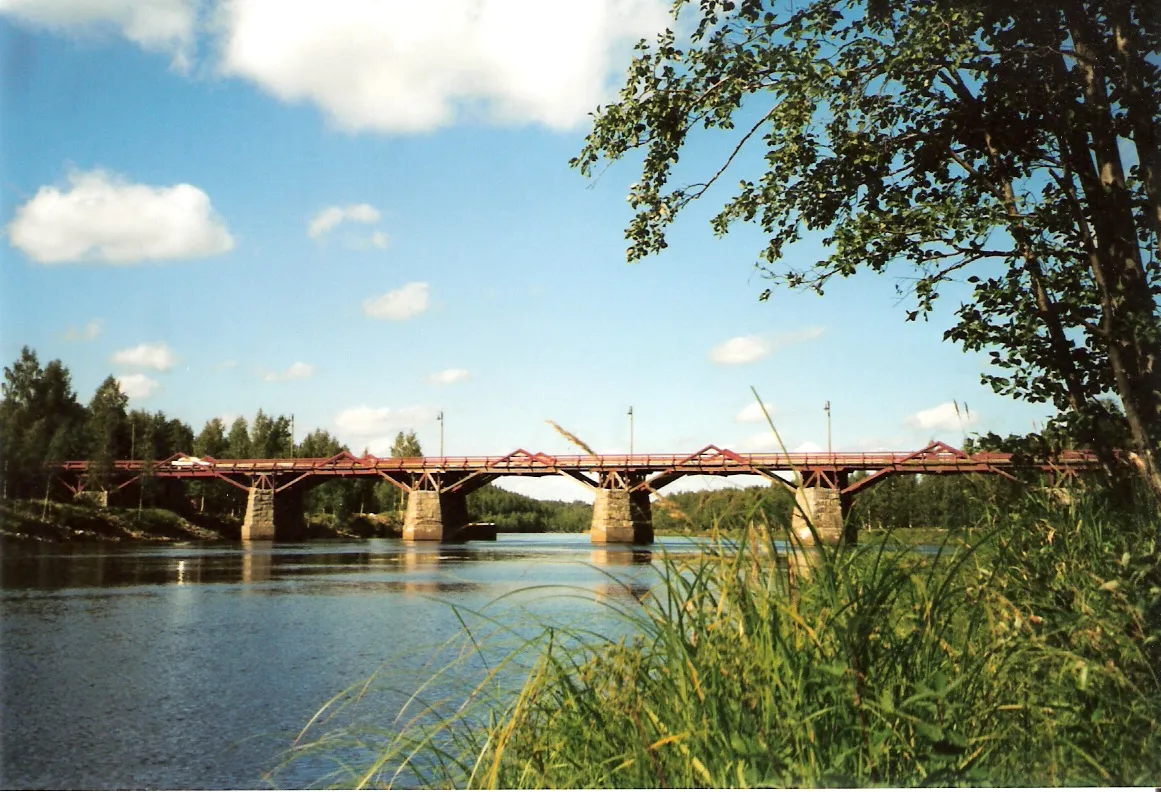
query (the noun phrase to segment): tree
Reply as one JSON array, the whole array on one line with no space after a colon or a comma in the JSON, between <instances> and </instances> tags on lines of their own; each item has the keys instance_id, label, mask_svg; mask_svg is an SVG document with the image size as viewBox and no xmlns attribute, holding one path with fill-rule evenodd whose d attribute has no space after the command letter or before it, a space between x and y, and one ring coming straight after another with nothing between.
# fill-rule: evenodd
<instances>
[{"instance_id":1,"label":"tree","mask_svg":"<svg viewBox=\"0 0 1161 792\"><path fill-rule=\"evenodd\" d=\"M409 430L406 434L400 430L393 443L391 451L391 457L396 458L407 458L424 456L416 434L414 431Z\"/></svg>"},{"instance_id":2,"label":"tree","mask_svg":"<svg viewBox=\"0 0 1161 792\"><path fill-rule=\"evenodd\" d=\"M300 458L329 458L346 449L342 444L325 430L316 429L305 436L300 444L296 448L296 456Z\"/></svg>"},{"instance_id":3,"label":"tree","mask_svg":"<svg viewBox=\"0 0 1161 792\"><path fill-rule=\"evenodd\" d=\"M38 489L49 490L53 464L73 455L80 455L85 445L82 434L84 411L72 389L70 373L58 359L41 368L36 352L24 346L19 359L6 369L0 404L0 470L5 497L31 497Z\"/></svg>"},{"instance_id":4,"label":"tree","mask_svg":"<svg viewBox=\"0 0 1161 792\"><path fill-rule=\"evenodd\" d=\"M353 500L350 496L350 481L334 479L316 486L307 493L304 503L306 513L318 513L322 512L344 516L343 512L347 510ZM346 448L325 430L316 429L305 436L295 449L295 456L301 459L314 458L329 458L342 451Z\"/></svg>"},{"instance_id":5,"label":"tree","mask_svg":"<svg viewBox=\"0 0 1161 792\"><path fill-rule=\"evenodd\" d=\"M354 511L365 512L368 505L374 506L378 500L375 494L376 482L368 478L331 479L310 489L305 498L305 508L308 513L327 512L343 520ZM328 458L349 449L324 429L316 429L305 436L295 451L297 458Z\"/></svg>"},{"instance_id":6,"label":"tree","mask_svg":"<svg viewBox=\"0 0 1161 792\"><path fill-rule=\"evenodd\" d=\"M177 453L191 454L195 440L193 430L189 425L177 418L168 419L163 412L158 411L154 416L155 430L158 436L157 443L158 458L165 458Z\"/></svg>"},{"instance_id":7,"label":"tree","mask_svg":"<svg viewBox=\"0 0 1161 792\"><path fill-rule=\"evenodd\" d=\"M392 446L390 453L391 458L407 458L424 456L416 433L410 429L406 433L402 431L398 432ZM377 502L380 509L392 508L401 511L405 508L405 497L401 490L386 482L381 482L375 485L373 500Z\"/></svg>"},{"instance_id":8,"label":"tree","mask_svg":"<svg viewBox=\"0 0 1161 792\"><path fill-rule=\"evenodd\" d=\"M1056 4L988 0L815 0L790 4L749 0L677 0L674 14L694 14L688 47L668 31L637 49L618 103L599 109L575 167L592 176L595 165L643 149L642 179L628 194L636 214L626 230L631 261L664 249L666 230L680 212L746 160L746 147L764 143L764 173L746 175L711 223L723 235L739 222L757 224L768 238L757 267L778 286L823 291L832 278L891 271L905 278L914 301L906 319L927 318L937 297L954 281L970 283L972 298L960 305L943 338L991 355L991 367L981 376L995 391L1032 402L1051 402L1074 434L1110 459L1110 449L1100 430L1099 396L1116 394L1148 484L1161 496L1161 322L1156 299L1161 290L1161 112L1161 6L1153 0L1064 0ZM708 173L677 176L676 165L695 128L730 134L729 154ZM799 268L790 258L795 241L823 231L827 257Z\"/></svg>"},{"instance_id":9,"label":"tree","mask_svg":"<svg viewBox=\"0 0 1161 792\"><path fill-rule=\"evenodd\" d=\"M202 457L206 456L214 458L225 456L228 445L226 438L225 426L221 419L215 417L207 422L193 443L193 453L197 456Z\"/></svg>"},{"instance_id":10,"label":"tree","mask_svg":"<svg viewBox=\"0 0 1161 792\"><path fill-rule=\"evenodd\" d=\"M89 466L87 477L89 483L100 488L106 487L113 472L115 460L130 453L131 437L126 412L128 397L122 393L116 379L111 374L98 387L89 405L86 426Z\"/></svg>"},{"instance_id":11,"label":"tree","mask_svg":"<svg viewBox=\"0 0 1161 792\"><path fill-rule=\"evenodd\" d=\"M234 459L242 459L251 458L251 450L250 439L247 422L244 417L237 417L232 424L226 440L225 458Z\"/></svg>"},{"instance_id":12,"label":"tree","mask_svg":"<svg viewBox=\"0 0 1161 792\"><path fill-rule=\"evenodd\" d=\"M47 447L43 461L43 473L45 481L42 514L42 520L47 518L47 508L55 472L55 466L69 458L78 446L74 427L69 425L61 425L52 435Z\"/></svg>"},{"instance_id":13,"label":"tree","mask_svg":"<svg viewBox=\"0 0 1161 792\"><path fill-rule=\"evenodd\" d=\"M274 417L266 415L260 408L250 427L250 440L251 454L256 458L285 458L291 456L292 440L290 430L290 419L285 416Z\"/></svg>"},{"instance_id":14,"label":"tree","mask_svg":"<svg viewBox=\"0 0 1161 792\"><path fill-rule=\"evenodd\" d=\"M159 413L155 416L144 410L137 409L130 412L127 418L130 430L130 458L142 462L140 478L137 483L138 495L138 508L140 509L148 492L151 501L156 483L154 476L156 463L159 458L164 458L164 453L159 457L158 449L159 429L164 426L165 419L164 414Z\"/></svg>"},{"instance_id":15,"label":"tree","mask_svg":"<svg viewBox=\"0 0 1161 792\"><path fill-rule=\"evenodd\" d=\"M197 480L190 483L189 488L200 510L204 512L208 501L211 511L223 512L229 509L235 496L229 491L235 489L224 482L213 480ZM205 423L202 430L193 441L193 454L199 457L226 458L228 446L224 422L219 418L213 418ZM244 426L242 435L246 435Z\"/></svg>"}]
</instances>

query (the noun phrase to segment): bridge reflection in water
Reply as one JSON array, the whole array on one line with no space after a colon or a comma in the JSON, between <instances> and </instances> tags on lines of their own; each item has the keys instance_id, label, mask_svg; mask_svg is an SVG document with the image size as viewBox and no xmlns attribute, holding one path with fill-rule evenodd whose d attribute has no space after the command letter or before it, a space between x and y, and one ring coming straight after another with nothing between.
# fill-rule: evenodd
<instances>
[{"instance_id":1,"label":"bridge reflection in water","mask_svg":"<svg viewBox=\"0 0 1161 792\"><path fill-rule=\"evenodd\" d=\"M7 590L90 589L129 586L200 586L224 584L255 584L244 589L256 592L275 590L277 584L293 579L301 586L315 578L333 588L343 588L345 577L358 573L361 590L377 589L422 594L474 588L473 580L458 577L459 572L491 560L528 565L563 562L611 569L649 566L657 555L648 547L577 545L577 534L507 534L502 545L450 545L438 543L408 543L397 539L325 540L306 543L283 543L270 540L166 544L124 543L69 543L45 545L6 545L0 555L0 575ZM697 545L681 540L665 540L679 542L677 552L697 552Z\"/></svg>"},{"instance_id":2,"label":"bridge reflection in water","mask_svg":"<svg viewBox=\"0 0 1161 792\"><path fill-rule=\"evenodd\" d=\"M332 478L369 477L385 480L408 494L403 538L412 541L439 541L471 538L465 496L502 476L566 476L591 492L594 500L590 537L593 544L650 544L653 540L651 497L664 487L690 475L730 476L751 474L794 492L797 504L792 528L803 542L837 543L857 540L845 518L857 494L895 474L939 475L981 473L1013 478L1018 470L1046 471L1052 482L1100 467L1095 455L1085 451L1065 451L1048 460L1031 461L992 451L969 454L937 441L916 452L743 454L711 445L689 455L662 454L558 456L519 450L502 457L428 457L406 458L355 457L346 452L324 459L292 459L221 460L180 454L152 464L130 459L115 462L112 487L120 490L146 477L185 479L216 479L248 492L242 539L295 538L302 525L303 493ZM78 496L95 494L88 487L89 462L69 461L55 467L63 483ZM97 501L107 501L107 491L95 493Z\"/></svg>"}]
</instances>

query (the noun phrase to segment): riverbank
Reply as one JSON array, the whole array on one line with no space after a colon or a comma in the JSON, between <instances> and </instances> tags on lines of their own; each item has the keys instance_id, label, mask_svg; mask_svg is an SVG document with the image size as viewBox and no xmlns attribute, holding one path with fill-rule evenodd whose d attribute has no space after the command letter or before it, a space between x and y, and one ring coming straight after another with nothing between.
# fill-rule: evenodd
<instances>
[{"instance_id":1,"label":"riverbank","mask_svg":"<svg viewBox=\"0 0 1161 792\"><path fill-rule=\"evenodd\" d=\"M240 541L242 518L225 515L192 513L180 514L170 510L157 508L140 509L96 506L84 503L70 503L19 500L0 502L0 536L4 541L65 543L98 541L117 542ZM354 514L343 520L328 514L307 515L305 539L351 539L400 536L399 520L379 515Z\"/></svg>"},{"instance_id":2,"label":"riverbank","mask_svg":"<svg viewBox=\"0 0 1161 792\"><path fill-rule=\"evenodd\" d=\"M241 520L201 514L193 520L164 509L99 508L85 504L29 501L0 501L0 536L7 541L52 542L97 541L212 541L240 537Z\"/></svg>"}]
</instances>

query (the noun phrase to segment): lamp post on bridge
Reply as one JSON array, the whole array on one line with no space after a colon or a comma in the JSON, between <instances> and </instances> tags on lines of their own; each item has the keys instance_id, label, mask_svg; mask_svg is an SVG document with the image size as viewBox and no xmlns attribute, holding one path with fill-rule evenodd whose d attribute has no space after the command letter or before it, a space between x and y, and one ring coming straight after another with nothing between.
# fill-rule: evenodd
<instances>
[{"instance_id":1,"label":"lamp post on bridge","mask_svg":"<svg viewBox=\"0 0 1161 792\"><path fill-rule=\"evenodd\" d=\"M831 408L829 400L827 400L824 406L824 410L826 414L827 426L827 451L828 455L832 455L831 432Z\"/></svg>"},{"instance_id":2,"label":"lamp post on bridge","mask_svg":"<svg viewBox=\"0 0 1161 792\"><path fill-rule=\"evenodd\" d=\"M444 458L444 414L442 410L437 414L437 421L439 422L440 430L440 458Z\"/></svg>"},{"instance_id":3,"label":"lamp post on bridge","mask_svg":"<svg viewBox=\"0 0 1161 792\"><path fill-rule=\"evenodd\" d=\"M634 416L633 408L631 405L628 410L630 436L629 441L629 456L632 457L634 448L634 422L633 424Z\"/></svg>"}]
</instances>

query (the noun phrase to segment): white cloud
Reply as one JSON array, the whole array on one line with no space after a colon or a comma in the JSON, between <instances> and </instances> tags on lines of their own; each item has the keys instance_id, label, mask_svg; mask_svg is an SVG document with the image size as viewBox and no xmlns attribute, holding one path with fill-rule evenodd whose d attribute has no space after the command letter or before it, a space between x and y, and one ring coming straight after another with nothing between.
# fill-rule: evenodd
<instances>
[{"instance_id":1,"label":"white cloud","mask_svg":"<svg viewBox=\"0 0 1161 792\"><path fill-rule=\"evenodd\" d=\"M751 363L761 359L781 349L798 344L804 343L822 336L825 332L825 328L820 326L812 326L797 330L778 334L770 338L760 335L741 336L730 339L716 347L710 352L710 357L713 362L723 365L735 365Z\"/></svg>"},{"instance_id":2,"label":"white cloud","mask_svg":"<svg viewBox=\"0 0 1161 792\"><path fill-rule=\"evenodd\" d=\"M913 440L899 435L888 436L870 435L857 437L853 443L842 443L844 451L853 451L873 453L878 452L896 452L910 450L914 450Z\"/></svg>"},{"instance_id":3,"label":"white cloud","mask_svg":"<svg viewBox=\"0 0 1161 792\"><path fill-rule=\"evenodd\" d=\"M160 386L159 382L142 373L134 373L116 378L122 393L133 399L145 399L154 393Z\"/></svg>"},{"instance_id":4,"label":"white cloud","mask_svg":"<svg viewBox=\"0 0 1161 792\"><path fill-rule=\"evenodd\" d=\"M396 409L385 407L376 408L364 406L345 409L334 417L333 426L340 438L346 440L351 447L367 448L372 454L379 455L389 454L396 435L399 431L414 430L435 420L436 411L430 407L418 406Z\"/></svg>"},{"instance_id":5,"label":"white cloud","mask_svg":"<svg viewBox=\"0 0 1161 792\"><path fill-rule=\"evenodd\" d=\"M766 431L750 435L738 444L737 450L742 452L757 453L782 453L783 449L773 432ZM806 441L788 450L792 453L812 453L825 450L813 441Z\"/></svg>"},{"instance_id":6,"label":"white cloud","mask_svg":"<svg viewBox=\"0 0 1161 792\"><path fill-rule=\"evenodd\" d=\"M0 0L0 13L32 25L72 35L87 35L112 30L145 49L170 55L173 67L183 71L188 68L194 45L198 0Z\"/></svg>"},{"instance_id":7,"label":"white cloud","mask_svg":"<svg viewBox=\"0 0 1161 792\"><path fill-rule=\"evenodd\" d=\"M315 103L340 127L350 131L421 133L454 123L461 116L514 124L537 123L561 130L579 124L621 81L625 52L639 39L660 32L669 20L666 0L587 0L581 3L545 3L540 0L432 0L422 3L333 0L324 3L286 2L282 0L225 0L218 21L222 31L220 72L248 79L284 101Z\"/></svg>"},{"instance_id":8,"label":"white cloud","mask_svg":"<svg viewBox=\"0 0 1161 792\"><path fill-rule=\"evenodd\" d=\"M64 340L71 342L84 341L92 341L99 337L102 327L100 320L96 319L87 323L79 331L73 327L69 327L64 334Z\"/></svg>"},{"instance_id":9,"label":"white cloud","mask_svg":"<svg viewBox=\"0 0 1161 792\"><path fill-rule=\"evenodd\" d=\"M763 413L761 407L757 401L750 403L736 415L735 421L740 423L759 422L764 422L766 417ZM774 406L770 403L761 403L772 418L776 413Z\"/></svg>"},{"instance_id":10,"label":"white cloud","mask_svg":"<svg viewBox=\"0 0 1161 792\"><path fill-rule=\"evenodd\" d=\"M308 224L308 236L316 239L324 235L341 223L345 215L344 210L339 207L328 207L317 214Z\"/></svg>"},{"instance_id":11,"label":"white cloud","mask_svg":"<svg viewBox=\"0 0 1161 792\"><path fill-rule=\"evenodd\" d=\"M744 453L775 452L781 451L776 438L773 433L768 430L752 434L740 441L729 446L734 450Z\"/></svg>"},{"instance_id":12,"label":"white cloud","mask_svg":"<svg viewBox=\"0 0 1161 792\"><path fill-rule=\"evenodd\" d=\"M422 406L394 409L386 407L376 408L360 406L344 410L335 417L334 424L337 430L360 436L374 435L389 431L397 431L434 420L435 412L432 408Z\"/></svg>"},{"instance_id":13,"label":"white cloud","mask_svg":"<svg viewBox=\"0 0 1161 792\"><path fill-rule=\"evenodd\" d=\"M776 351L790 346L807 342L818 338L824 335L826 328L822 326L812 326L775 335L773 341L773 346Z\"/></svg>"},{"instance_id":14,"label":"white cloud","mask_svg":"<svg viewBox=\"0 0 1161 792\"><path fill-rule=\"evenodd\" d=\"M369 224L378 222L380 218L380 212L369 204L364 203L362 204L351 205L346 208L346 219L356 222L365 223Z\"/></svg>"},{"instance_id":15,"label":"white cloud","mask_svg":"<svg viewBox=\"0 0 1161 792\"><path fill-rule=\"evenodd\" d=\"M736 365L754 362L769 355L773 350L769 342L758 336L743 336L730 339L713 349L710 354L711 361L723 365Z\"/></svg>"},{"instance_id":16,"label":"white cloud","mask_svg":"<svg viewBox=\"0 0 1161 792\"><path fill-rule=\"evenodd\" d=\"M37 262L48 264L89 261L125 265L149 261L205 257L231 251L235 243L224 223L217 217L205 192L187 183L164 188L129 183L121 177L98 169L88 172L72 172L68 178L70 187L66 192L54 186L43 186L31 200L19 207L7 230L11 243Z\"/></svg>"},{"instance_id":17,"label":"white cloud","mask_svg":"<svg viewBox=\"0 0 1161 792\"><path fill-rule=\"evenodd\" d=\"M301 362L295 362L282 372L266 372L263 377L264 381L271 382L306 379L312 377L314 373L314 367L308 364Z\"/></svg>"},{"instance_id":18,"label":"white cloud","mask_svg":"<svg viewBox=\"0 0 1161 792\"><path fill-rule=\"evenodd\" d=\"M931 431L943 431L956 432L977 422L977 417L971 413L966 404L961 407L954 401L950 401L929 409L917 412L905 419L904 424L915 429Z\"/></svg>"},{"instance_id":19,"label":"white cloud","mask_svg":"<svg viewBox=\"0 0 1161 792\"><path fill-rule=\"evenodd\" d=\"M374 207L366 203L350 205L345 207L331 206L319 211L311 220L308 225L308 236L313 239L318 239L324 236L345 221L372 224L378 222L381 213Z\"/></svg>"},{"instance_id":20,"label":"white cloud","mask_svg":"<svg viewBox=\"0 0 1161 792\"><path fill-rule=\"evenodd\" d=\"M470 378L470 374L466 369L450 368L428 376L428 381L433 384L444 385L448 385L464 381Z\"/></svg>"},{"instance_id":21,"label":"white cloud","mask_svg":"<svg viewBox=\"0 0 1161 792\"><path fill-rule=\"evenodd\" d=\"M429 285L425 282L413 282L395 290L390 291L378 297L365 300L363 305L364 313L368 316L395 321L402 321L421 314L427 310L429 303Z\"/></svg>"},{"instance_id":22,"label":"white cloud","mask_svg":"<svg viewBox=\"0 0 1161 792\"><path fill-rule=\"evenodd\" d=\"M386 249L388 245L388 235L385 233L380 231L376 231L371 235L370 242L372 247L382 250Z\"/></svg>"},{"instance_id":23,"label":"white cloud","mask_svg":"<svg viewBox=\"0 0 1161 792\"><path fill-rule=\"evenodd\" d=\"M150 368L160 371L166 371L172 368L178 359L171 349L164 342L154 344L141 344L135 347L121 350L114 353L111 359L114 364L140 368Z\"/></svg>"}]
</instances>

